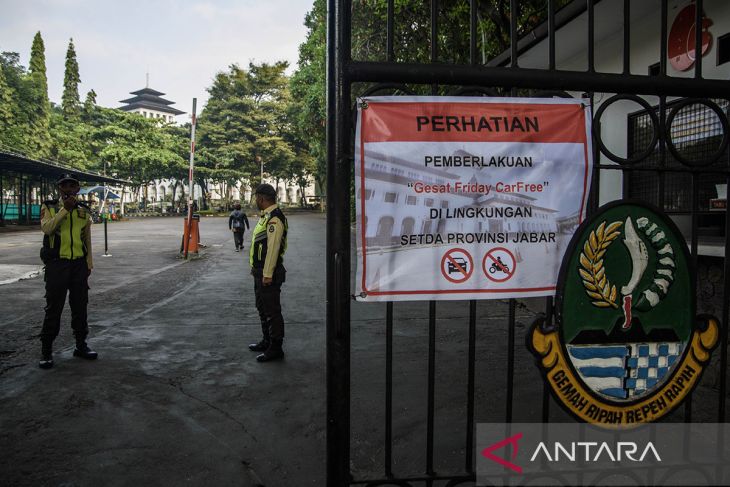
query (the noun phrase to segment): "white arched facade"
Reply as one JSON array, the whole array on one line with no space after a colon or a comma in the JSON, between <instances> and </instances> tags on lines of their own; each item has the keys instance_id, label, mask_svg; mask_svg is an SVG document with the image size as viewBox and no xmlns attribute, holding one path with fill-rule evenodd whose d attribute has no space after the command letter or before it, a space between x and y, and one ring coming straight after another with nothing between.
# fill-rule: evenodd
<instances>
[{"instance_id":1,"label":"white arched facade","mask_svg":"<svg viewBox=\"0 0 730 487\"><path fill-rule=\"evenodd\" d=\"M171 201L176 183L173 179L154 180L147 185L141 187L137 198L133 192L125 192L124 202L140 204L146 199L147 209L155 211L168 212L177 209L182 199L182 206L186 204L188 193L188 186L187 181L178 182L174 193L175 201ZM299 186L287 182L279 181L278 188L275 180L265 179L265 182L277 188L278 202L287 205L297 206L301 203L302 192ZM239 202L245 206L250 204L252 197L252 188L245 181L240 181L229 189L232 202ZM210 193L210 204L214 207L219 205L224 199L224 195L220 194L220 186L211 182L207 185ZM314 182L305 187L304 196L308 197L316 195ZM204 193L197 183L194 187L194 200L199 200Z\"/></svg>"}]
</instances>

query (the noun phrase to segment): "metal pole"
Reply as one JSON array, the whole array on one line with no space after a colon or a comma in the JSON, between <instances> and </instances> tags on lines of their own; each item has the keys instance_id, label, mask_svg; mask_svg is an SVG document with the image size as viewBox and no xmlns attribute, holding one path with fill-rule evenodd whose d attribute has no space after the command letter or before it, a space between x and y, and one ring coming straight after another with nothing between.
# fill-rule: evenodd
<instances>
[{"instance_id":1,"label":"metal pole","mask_svg":"<svg viewBox=\"0 0 730 487\"><path fill-rule=\"evenodd\" d=\"M326 333L327 339L326 362L327 397L327 487L340 487L349 485L350 475L350 217L349 211L351 166L350 151L350 81L346 74L346 64L350 62L350 12L351 2L347 0L328 0L327 33L327 233L326 265L327 295Z\"/></svg>"},{"instance_id":2,"label":"metal pole","mask_svg":"<svg viewBox=\"0 0 730 487\"><path fill-rule=\"evenodd\" d=\"M108 223L108 218L104 218L104 236L105 250L103 256L106 257L111 257L111 254L108 253L108 231L107 227Z\"/></svg>"},{"instance_id":3,"label":"metal pole","mask_svg":"<svg viewBox=\"0 0 730 487\"><path fill-rule=\"evenodd\" d=\"M1 170L0 172L0 225L4 225L4 218L5 214L4 207L4 200L3 179L3 174Z\"/></svg>"},{"instance_id":4,"label":"metal pole","mask_svg":"<svg viewBox=\"0 0 730 487\"><path fill-rule=\"evenodd\" d=\"M186 240L184 243L184 256L186 260L188 256L189 241L192 223L193 205L194 177L194 162L195 140L196 118L196 109L197 99L193 97L192 114L191 135L189 165L189 189L188 208Z\"/></svg>"}]
</instances>

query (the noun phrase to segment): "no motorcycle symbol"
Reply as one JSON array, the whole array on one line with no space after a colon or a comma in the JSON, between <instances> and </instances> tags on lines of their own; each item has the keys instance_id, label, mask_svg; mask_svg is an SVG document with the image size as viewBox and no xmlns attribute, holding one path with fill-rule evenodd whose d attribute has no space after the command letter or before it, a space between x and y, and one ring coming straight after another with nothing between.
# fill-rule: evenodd
<instances>
[{"instance_id":1,"label":"no motorcycle symbol","mask_svg":"<svg viewBox=\"0 0 730 487\"><path fill-rule=\"evenodd\" d=\"M509 280L514 274L516 266L516 259L512 252L505 248L497 247L488 251L483 260L482 267L487 278L495 282L503 282Z\"/></svg>"},{"instance_id":2,"label":"no motorcycle symbol","mask_svg":"<svg viewBox=\"0 0 730 487\"><path fill-rule=\"evenodd\" d=\"M473 260L470 254L465 250L458 248L454 248L445 253L441 262L441 270L444 277L451 282L458 284L467 281L471 276L473 272Z\"/></svg>"}]
</instances>

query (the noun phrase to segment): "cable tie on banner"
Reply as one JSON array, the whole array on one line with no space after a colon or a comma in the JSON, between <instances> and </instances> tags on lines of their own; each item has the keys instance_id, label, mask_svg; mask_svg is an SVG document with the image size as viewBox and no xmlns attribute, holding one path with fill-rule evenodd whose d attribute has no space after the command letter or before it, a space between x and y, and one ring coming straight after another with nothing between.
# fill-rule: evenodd
<instances>
[{"instance_id":1,"label":"cable tie on banner","mask_svg":"<svg viewBox=\"0 0 730 487\"><path fill-rule=\"evenodd\" d=\"M365 109L367 109L369 106L367 102L368 101L362 100L359 103L360 108Z\"/></svg>"}]
</instances>

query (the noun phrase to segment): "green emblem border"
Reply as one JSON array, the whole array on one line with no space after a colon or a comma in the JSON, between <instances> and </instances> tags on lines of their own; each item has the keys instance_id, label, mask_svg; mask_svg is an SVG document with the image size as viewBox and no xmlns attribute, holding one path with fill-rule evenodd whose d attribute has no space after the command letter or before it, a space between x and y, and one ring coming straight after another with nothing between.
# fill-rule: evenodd
<instances>
[{"instance_id":1,"label":"green emblem border","mask_svg":"<svg viewBox=\"0 0 730 487\"><path fill-rule=\"evenodd\" d=\"M606 211L621 206L634 206L651 212L678 237L682 235L675 223L657 207L641 201L625 199L611 202L598 208L594 214L584 220L576 230L565 252L559 273L552 320L542 313L534 321L526 338L526 346L533 355L553 398L564 410L577 419L606 428L631 428L663 418L682 404L699 382L712 353L719 341L719 319L708 315L696 316L696 272L686 244L680 246L691 281L691 315L696 317L693 322L691 334L670 376L654 388L651 393L632 400L614 401L600 395L587 386L576 371L560 333L563 314L564 292L572 258L588 229L595 224ZM679 394L670 393L675 387L680 389ZM669 401L666 394L671 394L675 397ZM686 241L681 237L680 242Z\"/></svg>"}]
</instances>

